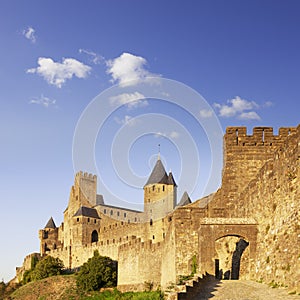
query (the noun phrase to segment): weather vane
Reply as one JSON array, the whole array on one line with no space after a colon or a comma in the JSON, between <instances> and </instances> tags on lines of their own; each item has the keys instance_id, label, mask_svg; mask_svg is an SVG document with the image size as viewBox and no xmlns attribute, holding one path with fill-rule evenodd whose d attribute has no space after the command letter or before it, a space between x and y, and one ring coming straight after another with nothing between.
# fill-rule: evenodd
<instances>
[{"instance_id":1,"label":"weather vane","mask_svg":"<svg viewBox=\"0 0 300 300\"><path fill-rule=\"evenodd\" d=\"M158 144L158 159L160 159L160 144Z\"/></svg>"}]
</instances>

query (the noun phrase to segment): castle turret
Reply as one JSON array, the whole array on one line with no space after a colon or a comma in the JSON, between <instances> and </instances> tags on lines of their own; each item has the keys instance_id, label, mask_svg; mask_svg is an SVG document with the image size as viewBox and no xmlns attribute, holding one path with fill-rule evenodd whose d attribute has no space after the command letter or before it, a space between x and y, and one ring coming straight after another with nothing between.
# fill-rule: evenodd
<instances>
[{"instance_id":1,"label":"castle turret","mask_svg":"<svg viewBox=\"0 0 300 300\"><path fill-rule=\"evenodd\" d=\"M177 186L175 181L171 172L168 175L166 172L162 162L159 156L149 178L144 187L144 211L147 219L151 221L162 218L172 211L174 209L177 202Z\"/></svg>"},{"instance_id":2,"label":"castle turret","mask_svg":"<svg viewBox=\"0 0 300 300\"><path fill-rule=\"evenodd\" d=\"M43 229L39 231L40 245L40 251L41 255L44 255L47 251L54 250L61 246L61 243L58 238L58 229L55 224L53 218L51 217Z\"/></svg>"}]
</instances>

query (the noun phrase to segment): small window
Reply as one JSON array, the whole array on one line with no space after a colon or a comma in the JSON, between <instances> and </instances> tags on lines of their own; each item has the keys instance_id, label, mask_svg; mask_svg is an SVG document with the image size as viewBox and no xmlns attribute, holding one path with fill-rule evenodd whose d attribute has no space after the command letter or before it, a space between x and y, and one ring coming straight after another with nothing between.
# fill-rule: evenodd
<instances>
[{"instance_id":1,"label":"small window","mask_svg":"<svg viewBox=\"0 0 300 300\"><path fill-rule=\"evenodd\" d=\"M77 222L79 222L79 218L77 218Z\"/></svg>"},{"instance_id":2,"label":"small window","mask_svg":"<svg viewBox=\"0 0 300 300\"><path fill-rule=\"evenodd\" d=\"M130 223L130 219L128 219L128 223Z\"/></svg>"},{"instance_id":3,"label":"small window","mask_svg":"<svg viewBox=\"0 0 300 300\"><path fill-rule=\"evenodd\" d=\"M155 237L153 234L153 239L154 241Z\"/></svg>"},{"instance_id":4,"label":"small window","mask_svg":"<svg viewBox=\"0 0 300 300\"><path fill-rule=\"evenodd\" d=\"M104 210L104 214L108 213L107 212L105 208Z\"/></svg>"},{"instance_id":5,"label":"small window","mask_svg":"<svg viewBox=\"0 0 300 300\"><path fill-rule=\"evenodd\" d=\"M135 222L137 222L137 218L135 216Z\"/></svg>"},{"instance_id":6,"label":"small window","mask_svg":"<svg viewBox=\"0 0 300 300\"><path fill-rule=\"evenodd\" d=\"M165 186L163 184L163 188L162 186L163 191L165 191Z\"/></svg>"},{"instance_id":7,"label":"small window","mask_svg":"<svg viewBox=\"0 0 300 300\"><path fill-rule=\"evenodd\" d=\"M152 191L156 190L155 189L155 185L152 186Z\"/></svg>"},{"instance_id":8,"label":"small window","mask_svg":"<svg viewBox=\"0 0 300 300\"><path fill-rule=\"evenodd\" d=\"M126 218L126 213L124 213L124 218Z\"/></svg>"},{"instance_id":9,"label":"small window","mask_svg":"<svg viewBox=\"0 0 300 300\"><path fill-rule=\"evenodd\" d=\"M150 220L150 226L154 225L153 224L153 220L151 218Z\"/></svg>"},{"instance_id":10,"label":"small window","mask_svg":"<svg viewBox=\"0 0 300 300\"><path fill-rule=\"evenodd\" d=\"M94 221L94 224L98 223L97 222L96 218Z\"/></svg>"},{"instance_id":11,"label":"small window","mask_svg":"<svg viewBox=\"0 0 300 300\"><path fill-rule=\"evenodd\" d=\"M111 210L110 213L110 215L113 215L113 210Z\"/></svg>"},{"instance_id":12,"label":"small window","mask_svg":"<svg viewBox=\"0 0 300 300\"><path fill-rule=\"evenodd\" d=\"M88 218L88 222L90 222L90 218Z\"/></svg>"},{"instance_id":13,"label":"small window","mask_svg":"<svg viewBox=\"0 0 300 300\"><path fill-rule=\"evenodd\" d=\"M78 200L78 196L76 196L76 200Z\"/></svg>"},{"instance_id":14,"label":"small window","mask_svg":"<svg viewBox=\"0 0 300 300\"><path fill-rule=\"evenodd\" d=\"M118 216L120 216L120 212L118 210L117 215Z\"/></svg>"},{"instance_id":15,"label":"small window","mask_svg":"<svg viewBox=\"0 0 300 300\"><path fill-rule=\"evenodd\" d=\"M165 237L165 233L163 233L163 240Z\"/></svg>"}]
</instances>

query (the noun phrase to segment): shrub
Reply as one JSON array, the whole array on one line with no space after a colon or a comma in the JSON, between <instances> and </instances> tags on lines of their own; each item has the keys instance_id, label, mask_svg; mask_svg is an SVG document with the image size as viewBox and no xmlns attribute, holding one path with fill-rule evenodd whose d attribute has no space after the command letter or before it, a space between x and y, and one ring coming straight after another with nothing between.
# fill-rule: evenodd
<instances>
[{"instance_id":1,"label":"shrub","mask_svg":"<svg viewBox=\"0 0 300 300\"><path fill-rule=\"evenodd\" d=\"M76 281L77 282L77 286L80 290L87 291L92 291L98 290L103 287L113 287L117 285L117 263L108 257L100 256L98 251L96 250L93 257L91 258L85 263L83 265L78 273Z\"/></svg>"},{"instance_id":2,"label":"shrub","mask_svg":"<svg viewBox=\"0 0 300 300\"><path fill-rule=\"evenodd\" d=\"M50 256L47 256L38 262L30 275L31 280L38 280L43 279L48 277L62 274L62 271L64 267L63 262L58 258L54 258Z\"/></svg>"}]
</instances>

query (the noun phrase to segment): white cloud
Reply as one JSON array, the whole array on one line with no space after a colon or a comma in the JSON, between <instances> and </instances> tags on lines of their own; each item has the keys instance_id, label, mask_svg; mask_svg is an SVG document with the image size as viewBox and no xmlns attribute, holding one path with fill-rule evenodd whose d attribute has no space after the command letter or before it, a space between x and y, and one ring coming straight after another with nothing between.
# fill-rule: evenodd
<instances>
[{"instance_id":1,"label":"white cloud","mask_svg":"<svg viewBox=\"0 0 300 300\"><path fill-rule=\"evenodd\" d=\"M104 57L92 51L87 50L83 49L79 49L79 53L83 53L89 56L92 63L97 64L95 65L100 64L105 61Z\"/></svg>"},{"instance_id":2,"label":"white cloud","mask_svg":"<svg viewBox=\"0 0 300 300\"><path fill-rule=\"evenodd\" d=\"M249 111L251 112L245 112L241 113L238 117L238 119L245 120L259 120L261 119L259 115L254 111Z\"/></svg>"},{"instance_id":3,"label":"white cloud","mask_svg":"<svg viewBox=\"0 0 300 300\"><path fill-rule=\"evenodd\" d=\"M178 132L174 131L172 131L169 136L174 139L175 139L179 138L180 134Z\"/></svg>"},{"instance_id":4,"label":"white cloud","mask_svg":"<svg viewBox=\"0 0 300 300\"><path fill-rule=\"evenodd\" d=\"M35 29L29 26L29 27L23 30L22 33L25 38L29 40L33 43L35 43L36 42Z\"/></svg>"},{"instance_id":5,"label":"white cloud","mask_svg":"<svg viewBox=\"0 0 300 300\"><path fill-rule=\"evenodd\" d=\"M263 105L263 106L268 108L269 107L273 106L274 105L273 102L269 101L266 101Z\"/></svg>"},{"instance_id":6,"label":"white cloud","mask_svg":"<svg viewBox=\"0 0 300 300\"><path fill-rule=\"evenodd\" d=\"M124 93L116 96L110 97L110 103L112 104L123 105L127 105L127 106L129 109L134 108L147 106L148 105L148 101L146 99L144 95L138 92L133 92L135 93Z\"/></svg>"},{"instance_id":7,"label":"white cloud","mask_svg":"<svg viewBox=\"0 0 300 300\"><path fill-rule=\"evenodd\" d=\"M29 101L30 104L34 104L41 105L47 108L50 106L55 105L56 101L57 100L51 99L42 95L41 96L40 98L34 98Z\"/></svg>"},{"instance_id":8,"label":"white cloud","mask_svg":"<svg viewBox=\"0 0 300 300\"><path fill-rule=\"evenodd\" d=\"M155 133L154 137L155 136L157 138L159 138L163 136L163 137L172 139L176 139L180 137L180 133L176 131L173 131L168 133L164 132L159 132Z\"/></svg>"},{"instance_id":9,"label":"white cloud","mask_svg":"<svg viewBox=\"0 0 300 300\"><path fill-rule=\"evenodd\" d=\"M50 58L40 57L38 60L39 67L35 68L27 69L27 73L36 73L44 78L49 84L54 85L60 89L66 80L70 79L74 76L79 78L83 78L87 77L91 70L91 67L86 65L75 59L71 58L64 58L61 63L55 62Z\"/></svg>"},{"instance_id":10,"label":"white cloud","mask_svg":"<svg viewBox=\"0 0 300 300\"><path fill-rule=\"evenodd\" d=\"M150 80L156 82L153 79L153 77L159 78L159 75L151 73L145 69L147 62L145 58L128 53L123 53L118 57L112 60L108 60L106 63L108 68L106 72L112 76L112 82L116 82L123 86L128 86L137 84L141 82L148 81Z\"/></svg>"},{"instance_id":11,"label":"white cloud","mask_svg":"<svg viewBox=\"0 0 300 300\"><path fill-rule=\"evenodd\" d=\"M205 118L209 118L213 116L213 111L209 109L204 109L200 110L200 117Z\"/></svg>"},{"instance_id":12,"label":"white cloud","mask_svg":"<svg viewBox=\"0 0 300 300\"><path fill-rule=\"evenodd\" d=\"M248 101L239 97L240 96L236 96L236 97L227 101L227 104L223 104L215 103L214 105L219 112L219 116L222 117L236 117L240 119L248 120L253 119L260 119L259 115L253 110L259 108L259 106L256 102L252 101Z\"/></svg>"},{"instance_id":13,"label":"white cloud","mask_svg":"<svg viewBox=\"0 0 300 300\"><path fill-rule=\"evenodd\" d=\"M125 117L123 119L115 118L115 120L118 124L132 126L136 125L138 122L137 120L132 118L131 116L127 115L125 115Z\"/></svg>"}]
</instances>

